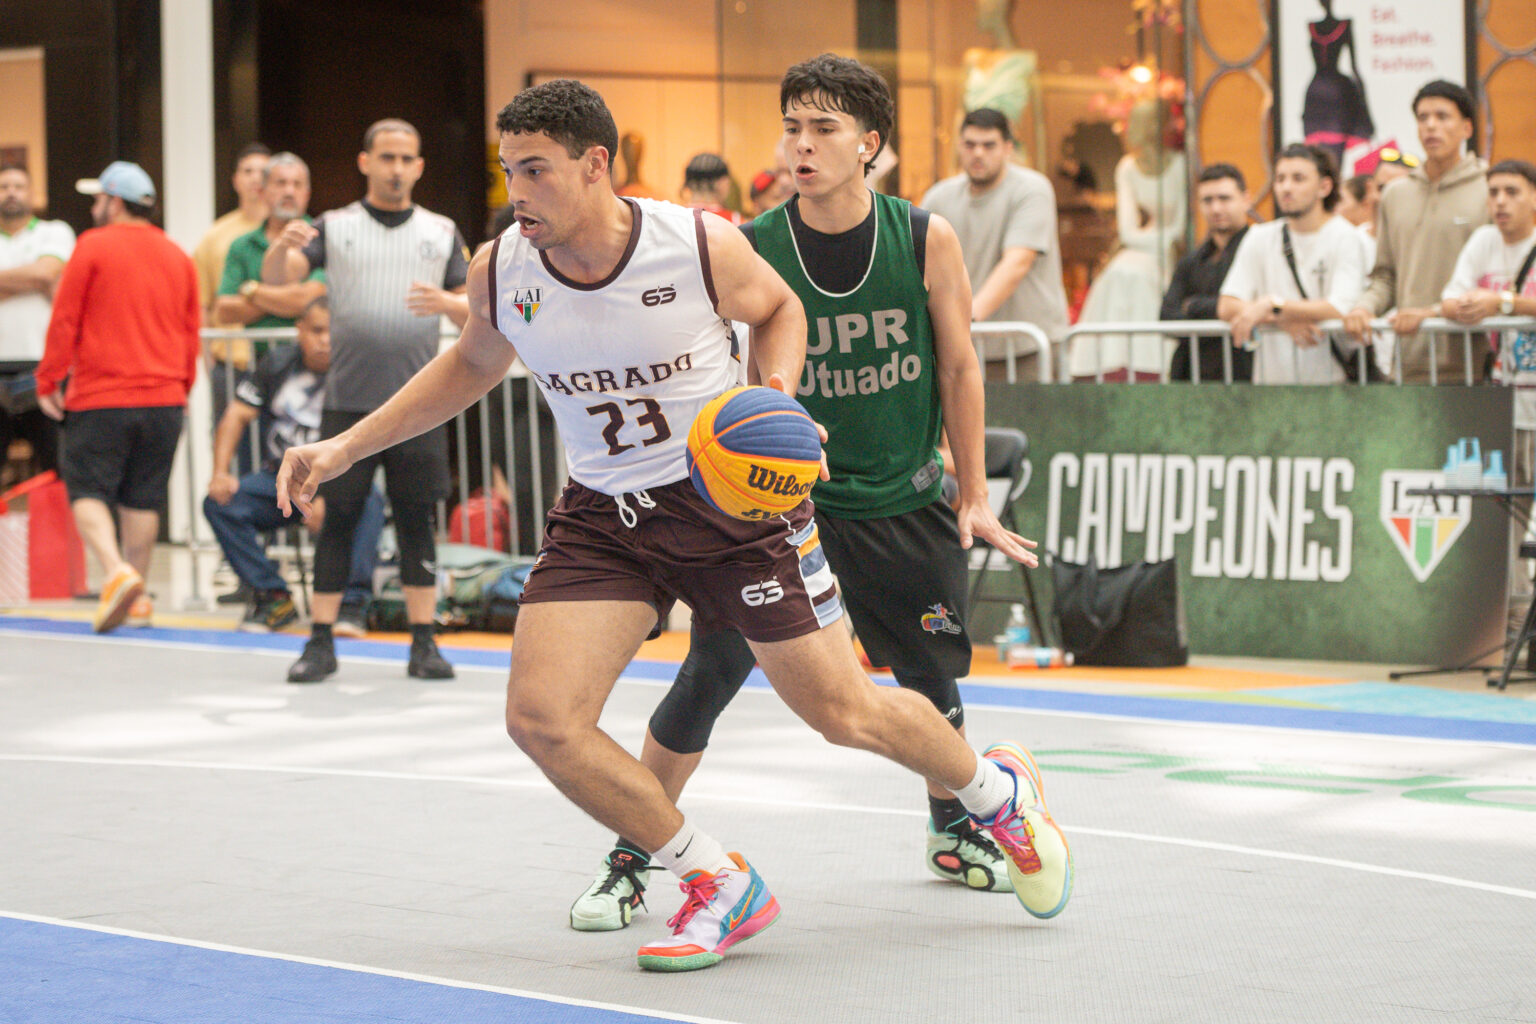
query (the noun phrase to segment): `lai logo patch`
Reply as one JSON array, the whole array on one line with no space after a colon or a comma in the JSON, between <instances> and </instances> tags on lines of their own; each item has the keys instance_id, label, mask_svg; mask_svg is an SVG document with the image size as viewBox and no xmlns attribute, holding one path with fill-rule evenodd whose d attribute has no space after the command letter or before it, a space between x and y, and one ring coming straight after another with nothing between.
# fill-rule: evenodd
<instances>
[{"instance_id":1,"label":"lai logo patch","mask_svg":"<svg viewBox=\"0 0 1536 1024\"><path fill-rule=\"evenodd\" d=\"M541 288L517 288L513 290L512 305L518 316L526 323L530 324L540 308L542 304Z\"/></svg>"},{"instance_id":2,"label":"lai logo patch","mask_svg":"<svg viewBox=\"0 0 1536 1024\"><path fill-rule=\"evenodd\" d=\"M949 612L942 603L929 606L930 610L922 615L921 620L922 628L929 633L959 634L963 631L961 625L952 619Z\"/></svg>"},{"instance_id":3,"label":"lai logo patch","mask_svg":"<svg viewBox=\"0 0 1536 1024\"><path fill-rule=\"evenodd\" d=\"M1444 486L1443 474L1435 471L1416 471L1396 470L1382 473L1380 516L1383 525L1419 583L1426 581L1467 527L1471 519L1471 498L1410 496L1407 491Z\"/></svg>"}]
</instances>

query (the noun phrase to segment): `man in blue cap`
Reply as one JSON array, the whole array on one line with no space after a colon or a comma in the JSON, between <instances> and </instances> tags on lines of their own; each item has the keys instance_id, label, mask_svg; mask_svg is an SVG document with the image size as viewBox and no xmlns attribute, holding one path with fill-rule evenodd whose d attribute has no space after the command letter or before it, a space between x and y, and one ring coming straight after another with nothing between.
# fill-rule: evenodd
<instances>
[{"instance_id":1,"label":"man in blue cap","mask_svg":"<svg viewBox=\"0 0 1536 1024\"><path fill-rule=\"evenodd\" d=\"M199 350L200 311L195 270L190 258L150 220L157 194L150 176L136 164L116 160L97 178L76 182L80 193L95 196L91 214L97 227L82 234L58 284L42 361L36 370L38 403L47 415L66 422L60 467L79 532L106 574L93 626L102 633L124 623L148 625L153 610L144 588L188 393L195 379Z\"/></svg>"}]
</instances>

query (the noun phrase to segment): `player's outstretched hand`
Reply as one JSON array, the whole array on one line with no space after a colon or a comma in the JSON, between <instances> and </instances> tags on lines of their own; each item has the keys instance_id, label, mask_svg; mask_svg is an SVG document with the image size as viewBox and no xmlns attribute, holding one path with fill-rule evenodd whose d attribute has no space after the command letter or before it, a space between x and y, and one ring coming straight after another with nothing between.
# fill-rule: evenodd
<instances>
[{"instance_id":1,"label":"player's outstretched hand","mask_svg":"<svg viewBox=\"0 0 1536 1024\"><path fill-rule=\"evenodd\" d=\"M286 518L296 507L307 521L315 512L315 498L319 485L344 473L353 464L344 447L336 437L311 444L291 447L286 452L276 478L276 503Z\"/></svg>"},{"instance_id":2,"label":"player's outstretched hand","mask_svg":"<svg viewBox=\"0 0 1536 1024\"><path fill-rule=\"evenodd\" d=\"M968 502L962 501L956 509L961 544L962 548L968 550L972 547L974 538L979 537L1010 558L1031 568L1038 567L1038 558L1030 549L1037 547L1037 542L1023 537L1004 528L990 507L983 502Z\"/></svg>"},{"instance_id":3,"label":"player's outstretched hand","mask_svg":"<svg viewBox=\"0 0 1536 1024\"><path fill-rule=\"evenodd\" d=\"M780 374L776 373L770 375L767 386L794 398L793 392ZM823 449L820 460L819 480L830 480L830 475L826 455ZM820 441L824 444L828 439L827 431L819 422L815 422Z\"/></svg>"}]
</instances>

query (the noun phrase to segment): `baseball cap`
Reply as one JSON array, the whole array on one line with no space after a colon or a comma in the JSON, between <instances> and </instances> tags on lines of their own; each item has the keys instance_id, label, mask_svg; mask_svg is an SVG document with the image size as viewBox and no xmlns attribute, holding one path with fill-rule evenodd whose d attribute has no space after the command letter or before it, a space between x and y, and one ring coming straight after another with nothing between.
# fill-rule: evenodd
<instances>
[{"instance_id":1,"label":"baseball cap","mask_svg":"<svg viewBox=\"0 0 1536 1024\"><path fill-rule=\"evenodd\" d=\"M79 193L87 195L107 194L144 206L152 206L156 197L155 187L148 173L137 164L125 161L113 161L98 178L77 180L76 188Z\"/></svg>"}]
</instances>

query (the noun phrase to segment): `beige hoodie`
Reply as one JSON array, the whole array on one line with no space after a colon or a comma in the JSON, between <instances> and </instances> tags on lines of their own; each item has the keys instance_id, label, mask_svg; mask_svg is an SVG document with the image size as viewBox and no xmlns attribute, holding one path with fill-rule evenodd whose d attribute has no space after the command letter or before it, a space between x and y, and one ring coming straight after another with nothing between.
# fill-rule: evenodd
<instances>
[{"instance_id":1,"label":"beige hoodie","mask_svg":"<svg viewBox=\"0 0 1536 1024\"><path fill-rule=\"evenodd\" d=\"M1381 195L1377 224L1377 260L1359 304L1377 317L1395 308L1427 308L1437 303L1453 272L1460 251L1474 230L1488 221L1485 164L1471 152L1433 184L1422 166L1389 185ZM1401 339L1404 381L1416 383L1429 382L1430 338L1422 334ZM1440 382L1463 381L1463 348L1457 335L1451 343L1438 342Z\"/></svg>"}]
</instances>

